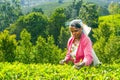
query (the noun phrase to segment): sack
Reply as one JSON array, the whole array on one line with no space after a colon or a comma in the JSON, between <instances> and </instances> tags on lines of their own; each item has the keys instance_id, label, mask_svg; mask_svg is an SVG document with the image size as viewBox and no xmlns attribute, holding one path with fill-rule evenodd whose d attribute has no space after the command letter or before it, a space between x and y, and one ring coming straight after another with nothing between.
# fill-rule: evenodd
<instances>
[{"instance_id":1,"label":"sack","mask_svg":"<svg viewBox=\"0 0 120 80\"><path fill-rule=\"evenodd\" d=\"M93 61L93 65L95 66L102 63L100 61L98 58L93 49L92 49Z\"/></svg>"}]
</instances>

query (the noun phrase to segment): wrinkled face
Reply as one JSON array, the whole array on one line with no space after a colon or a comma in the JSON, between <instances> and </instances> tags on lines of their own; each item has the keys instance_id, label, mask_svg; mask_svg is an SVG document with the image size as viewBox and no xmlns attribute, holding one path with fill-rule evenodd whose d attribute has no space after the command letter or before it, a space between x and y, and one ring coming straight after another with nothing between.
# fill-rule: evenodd
<instances>
[{"instance_id":1,"label":"wrinkled face","mask_svg":"<svg viewBox=\"0 0 120 80\"><path fill-rule=\"evenodd\" d=\"M73 26L71 26L70 29L72 36L76 39L80 39L81 34L82 32L82 28L77 28Z\"/></svg>"}]
</instances>

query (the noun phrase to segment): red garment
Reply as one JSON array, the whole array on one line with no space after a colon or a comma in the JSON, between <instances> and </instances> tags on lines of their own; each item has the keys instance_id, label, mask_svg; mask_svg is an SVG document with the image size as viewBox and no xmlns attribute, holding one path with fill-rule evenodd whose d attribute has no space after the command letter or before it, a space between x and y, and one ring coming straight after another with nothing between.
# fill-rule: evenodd
<instances>
[{"instance_id":1,"label":"red garment","mask_svg":"<svg viewBox=\"0 0 120 80\"><path fill-rule=\"evenodd\" d=\"M73 57L70 56L70 52L72 44L74 40L74 38L72 37L68 40L68 44L67 45L68 51L65 58L66 62L70 61L70 60L74 62L74 64L77 63L79 63L81 60L85 62L85 65L90 65L91 64L93 60L92 53L92 43L89 37L87 36L83 33L82 33L80 38L80 42L76 53L76 57L75 60L71 58Z\"/></svg>"}]
</instances>

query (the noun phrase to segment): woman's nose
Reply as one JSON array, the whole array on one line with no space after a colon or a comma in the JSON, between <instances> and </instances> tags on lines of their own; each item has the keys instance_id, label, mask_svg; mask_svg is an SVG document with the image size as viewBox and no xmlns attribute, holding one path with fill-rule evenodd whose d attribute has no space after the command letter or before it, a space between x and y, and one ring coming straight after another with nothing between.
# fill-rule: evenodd
<instances>
[{"instance_id":1,"label":"woman's nose","mask_svg":"<svg viewBox=\"0 0 120 80\"><path fill-rule=\"evenodd\" d=\"M73 35L75 35L75 32L72 32Z\"/></svg>"},{"instance_id":2,"label":"woman's nose","mask_svg":"<svg viewBox=\"0 0 120 80\"><path fill-rule=\"evenodd\" d=\"M72 32L73 37L75 34L75 32Z\"/></svg>"}]
</instances>

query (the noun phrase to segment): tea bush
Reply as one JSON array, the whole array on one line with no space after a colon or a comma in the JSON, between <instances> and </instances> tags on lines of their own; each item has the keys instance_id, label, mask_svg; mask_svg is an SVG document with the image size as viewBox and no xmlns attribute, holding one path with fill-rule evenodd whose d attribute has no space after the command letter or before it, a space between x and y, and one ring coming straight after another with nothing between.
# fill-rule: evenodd
<instances>
[{"instance_id":1,"label":"tea bush","mask_svg":"<svg viewBox=\"0 0 120 80\"><path fill-rule=\"evenodd\" d=\"M74 69L73 66L65 64L65 65L46 64L25 64L16 62L12 63L10 63L4 62L0 63L0 79L3 80L119 80L120 78L120 74L119 76L120 72L119 73L120 69L120 65L118 64L103 64L95 67L93 66L87 67L89 66L84 67L79 70Z\"/></svg>"}]
</instances>

